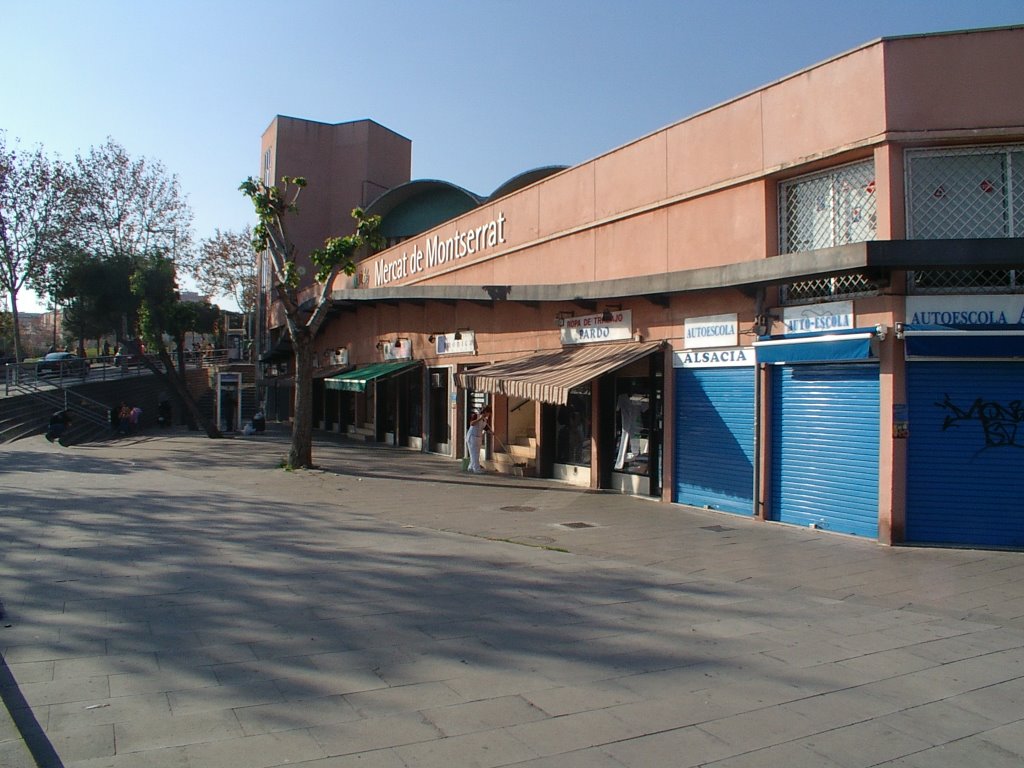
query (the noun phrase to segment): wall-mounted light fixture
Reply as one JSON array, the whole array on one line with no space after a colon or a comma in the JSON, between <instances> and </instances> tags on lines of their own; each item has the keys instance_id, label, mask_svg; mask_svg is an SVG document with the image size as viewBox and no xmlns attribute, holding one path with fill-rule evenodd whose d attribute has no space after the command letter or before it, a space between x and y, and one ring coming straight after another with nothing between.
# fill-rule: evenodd
<instances>
[{"instance_id":1,"label":"wall-mounted light fixture","mask_svg":"<svg viewBox=\"0 0 1024 768\"><path fill-rule=\"evenodd\" d=\"M396 338L393 343L393 348L397 349L402 347L402 341L400 338Z\"/></svg>"},{"instance_id":2,"label":"wall-mounted light fixture","mask_svg":"<svg viewBox=\"0 0 1024 768\"><path fill-rule=\"evenodd\" d=\"M765 336L770 334L773 326L774 321L782 319L777 315L768 313L764 313L755 317L751 332L756 336Z\"/></svg>"},{"instance_id":3,"label":"wall-mounted light fixture","mask_svg":"<svg viewBox=\"0 0 1024 768\"><path fill-rule=\"evenodd\" d=\"M879 341L884 341L888 333L888 326L884 324L877 324L875 330L876 336Z\"/></svg>"},{"instance_id":4,"label":"wall-mounted light fixture","mask_svg":"<svg viewBox=\"0 0 1024 768\"><path fill-rule=\"evenodd\" d=\"M575 316L574 311L570 310L563 310L557 312L555 318L556 324L560 327L564 327L566 319Z\"/></svg>"},{"instance_id":5,"label":"wall-mounted light fixture","mask_svg":"<svg viewBox=\"0 0 1024 768\"><path fill-rule=\"evenodd\" d=\"M428 342L432 344L436 342L437 334L432 332L428 337Z\"/></svg>"},{"instance_id":6,"label":"wall-mounted light fixture","mask_svg":"<svg viewBox=\"0 0 1024 768\"><path fill-rule=\"evenodd\" d=\"M462 339L462 334L461 329L457 329L453 335L453 339L457 341Z\"/></svg>"},{"instance_id":7,"label":"wall-mounted light fixture","mask_svg":"<svg viewBox=\"0 0 1024 768\"><path fill-rule=\"evenodd\" d=\"M384 348L384 342L379 340L376 344L376 349L381 352Z\"/></svg>"},{"instance_id":8,"label":"wall-mounted light fixture","mask_svg":"<svg viewBox=\"0 0 1024 768\"><path fill-rule=\"evenodd\" d=\"M610 322L614 320L614 316L613 311L620 312L622 311L622 304L616 304L614 305L606 305L601 317L602 322Z\"/></svg>"}]
</instances>

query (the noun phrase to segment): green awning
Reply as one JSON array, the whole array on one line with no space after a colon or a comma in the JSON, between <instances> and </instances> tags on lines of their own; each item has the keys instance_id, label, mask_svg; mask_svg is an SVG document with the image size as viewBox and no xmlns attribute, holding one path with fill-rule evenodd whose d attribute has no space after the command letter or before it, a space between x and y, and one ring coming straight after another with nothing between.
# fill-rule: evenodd
<instances>
[{"instance_id":1,"label":"green awning","mask_svg":"<svg viewBox=\"0 0 1024 768\"><path fill-rule=\"evenodd\" d=\"M356 392L364 392L369 382L392 376L421 363L417 360L378 363L360 367L342 374L323 379L327 389Z\"/></svg>"}]
</instances>

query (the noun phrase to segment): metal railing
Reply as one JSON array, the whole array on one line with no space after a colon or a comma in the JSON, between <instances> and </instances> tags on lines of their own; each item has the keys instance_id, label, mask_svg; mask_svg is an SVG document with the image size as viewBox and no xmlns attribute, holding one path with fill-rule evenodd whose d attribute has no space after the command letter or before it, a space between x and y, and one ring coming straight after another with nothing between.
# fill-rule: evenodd
<instances>
[{"instance_id":1,"label":"metal railing","mask_svg":"<svg viewBox=\"0 0 1024 768\"><path fill-rule=\"evenodd\" d=\"M99 426L109 425L109 407L105 404L74 391L67 389L41 386L37 381L24 380L11 386L16 393L27 395L53 409L69 411L74 416Z\"/></svg>"},{"instance_id":2,"label":"metal railing","mask_svg":"<svg viewBox=\"0 0 1024 768\"><path fill-rule=\"evenodd\" d=\"M61 390L81 384L152 375L152 367L162 371L164 365L156 355L129 355L125 356L105 356L87 358L84 362L80 359L69 362L61 361L44 366L42 360L19 363L8 363L3 366L4 394L9 395L25 386L50 385ZM185 355L186 369L192 369L220 367L232 362L230 349L214 349L201 351L187 351ZM177 365L177 356L172 354L172 359Z\"/></svg>"}]
</instances>

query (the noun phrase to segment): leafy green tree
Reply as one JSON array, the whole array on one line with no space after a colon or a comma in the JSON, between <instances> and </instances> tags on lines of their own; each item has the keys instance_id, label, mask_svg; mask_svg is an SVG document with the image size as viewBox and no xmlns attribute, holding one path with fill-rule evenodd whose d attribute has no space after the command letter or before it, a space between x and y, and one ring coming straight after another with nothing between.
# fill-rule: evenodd
<instances>
[{"instance_id":1,"label":"leafy green tree","mask_svg":"<svg viewBox=\"0 0 1024 768\"><path fill-rule=\"evenodd\" d=\"M6 295L10 305L14 353L19 361L23 358L18 302L19 293L26 287L37 287L44 283L48 265L57 251L70 237L77 220L77 197L75 177L67 165L56 159L47 158L41 147L27 152L7 147L4 133L0 131L0 291Z\"/></svg>"},{"instance_id":2,"label":"leafy green tree","mask_svg":"<svg viewBox=\"0 0 1024 768\"><path fill-rule=\"evenodd\" d=\"M367 216L359 207L351 212L357 228L353 234L328 238L322 247L308 254L298 254L288 231L289 218L298 212L297 200L307 181L300 177L283 177L281 186L269 186L250 176L239 188L253 203L258 222L253 231L253 249L259 253L265 253L272 267L272 298L279 303L284 313L286 328L292 344L295 364L295 393L292 438L286 461L288 468L308 468L314 466L312 456L313 406L312 367L313 343L327 316L331 305L330 293L335 278L343 272L350 275L355 271L355 255L364 247L377 248L382 244L379 216ZM297 261L298 257L307 258L316 269L313 281L302 281L302 271Z\"/></svg>"},{"instance_id":3,"label":"leafy green tree","mask_svg":"<svg viewBox=\"0 0 1024 768\"><path fill-rule=\"evenodd\" d=\"M79 345L84 341L83 335L112 330L121 344L135 336L139 301L131 292L130 279L140 260L150 253L187 253L191 245L191 211L179 187L177 177L168 173L159 161L131 157L121 145L109 138L105 143L76 158L74 164L66 168L73 181L74 220L63 242L51 250L44 268L32 283L64 308L71 319L68 325L80 334Z\"/></svg>"},{"instance_id":4,"label":"leafy green tree","mask_svg":"<svg viewBox=\"0 0 1024 768\"><path fill-rule=\"evenodd\" d=\"M51 277L53 297L65 307L64 317L65 327L76 334L81 350L86 339L97 338L112 333L122 342L126 334L122 322L127 321L127 328L134 328L137 322L139 300L131 291L130 279L135 268L133 259L123 256L101 260L82 250L69 245L53 268Z\"/></svg>"},{"instance_id":5,"label":"leafy green tree","mask_svg":"<svg viewBox=\"0 0 1024 768\"><path fill-rule=\"evenodd\" d=\"M202 427L209 437L216 438L221 436L216 424L202 412L188 388L185 376L184 344L187 332L197 330L199 320L196 304L180 301L174 261L160 253L141 258L131 280L132 290L139 300L139 330L149 352L156 354L162 365L158 367L146 357L146 365L169 385L180 405L189 415L191 420ZM165 338L173 339L179 363L176 368L166 343Z\"/></svg>"}]
</instances>

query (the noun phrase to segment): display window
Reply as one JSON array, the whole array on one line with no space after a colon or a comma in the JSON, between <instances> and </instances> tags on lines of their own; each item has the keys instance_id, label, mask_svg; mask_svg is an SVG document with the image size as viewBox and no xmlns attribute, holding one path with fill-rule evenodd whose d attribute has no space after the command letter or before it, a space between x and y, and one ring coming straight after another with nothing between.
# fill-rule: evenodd
<instances>
[{"instance_id":1,"label":"display window","mask_svg":"<svg viewBox=\"0 0 1024 768\"><path fill-rule=\"evenodd\" d=\"M556 416L557 429L555 439L555 463L585 467L591 467L591 388L590 383L571 389L567 404L558 406Z\"/></svg>"},{"instance_id":2,"label":"display window","mask_svg":"<svg viewBox=\"0 0 1024 768\"><path fill-rule=\"evenodd\" d=\"M650 472L651 429L653 413L651 408L650 381L648 376L639 377L621 376L616 379L616 450L614 468L615 472L648 476Z\"/></svg>"}]
</instances>

